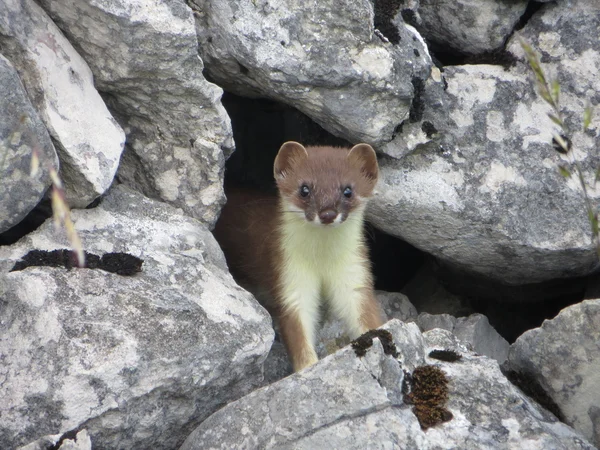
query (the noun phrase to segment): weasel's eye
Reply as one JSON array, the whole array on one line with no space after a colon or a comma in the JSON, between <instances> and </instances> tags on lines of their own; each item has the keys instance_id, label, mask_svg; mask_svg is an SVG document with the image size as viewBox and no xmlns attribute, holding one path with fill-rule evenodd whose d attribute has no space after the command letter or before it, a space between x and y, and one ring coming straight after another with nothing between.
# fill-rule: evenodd
<instances>
[{"instance_id":1,"label":"weasel's eye","mask_svg":"<svg viewBox=\"0 0 600 450\"><path fill-rule=\"evenodd\" d=\"M310 188L305 184L303 184L300 188L300 192L299 190L301 197L307 198L310 193Z\"/></svg>"},{"instance_id":2,"label":"weasel's eye","mask_svg":"<svg viewBox=\"0 0 600 450\"><path fill-rule=\"evenodd\" d=\"M351 198L353 193L352 188L350 187L346 187L343 191L343 193L344 197L349 198Z\"/></svg>"}]
</instances>

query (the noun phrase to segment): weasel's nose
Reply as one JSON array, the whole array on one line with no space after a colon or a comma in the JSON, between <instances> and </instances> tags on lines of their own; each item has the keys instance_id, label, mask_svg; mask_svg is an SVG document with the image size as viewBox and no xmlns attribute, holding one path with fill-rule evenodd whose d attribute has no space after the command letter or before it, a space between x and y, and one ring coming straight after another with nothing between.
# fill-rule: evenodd
<instances>
[{"instance_id":1,"label":"weasel's nose","mask_svg":"<svg viewBox=\"0 0 600 450\"><path fill-rule=\"evenodd\" d=\"M319 218L322 224L331 224L336 218L338 214L336 210L330 209L326 209L324 210L319 212Z\"/></svg>"}]
</instances>

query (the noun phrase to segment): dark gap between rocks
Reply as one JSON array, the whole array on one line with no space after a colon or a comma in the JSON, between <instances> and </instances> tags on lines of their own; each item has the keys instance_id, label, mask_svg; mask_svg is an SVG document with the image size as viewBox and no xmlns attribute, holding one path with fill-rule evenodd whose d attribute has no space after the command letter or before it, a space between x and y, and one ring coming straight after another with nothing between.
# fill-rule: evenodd
<instances>
[{"instance_id":1,"label":"dark gap between rocks","mask_svg":"<svg viewBox=\"0 0 600 450\"><path fill-rule=\"evenodd\" d=\"M556 416L561 422L565 422L565 418L556 402L552 399L536 379L536 377L530 374L526 373L509 370L503 370L504 374L511 383L523 391L523 393L535 400L536 402Z\"/></svg>"},{"instance_id":2,"label":"dark gap between rocks","mask_svg":"<svg viewBox=\"0 0 600 450\"><path fill-rule=\"evenodd\" d=\"M23 237L39 228L48 218L52 217L51 202L46 193L45 198L23 218L20 222L4 232L0 233L0 246L11 245L15 243Z\"/></svg>"},{"instance_id":3,"label":"dark gap between rocks","mask_svg":"<svg viewBox=\"0 0 600 450\"><path fill-rule=\"evenodd\" d=\"M397 28L393 21L397 14L401 6L405 2L396 0L374 0L374 27L378 30L393 44L398 44L401 38Z\"/></svg>"},{"instance_id":4,"label":"dark gap between rocks","mask_svg":"<svg viewBox=\"0 0 600 450\"><path fill-rule=\"evenodd\" d=\"M65 440L71 440L75 442L77 442L76 438L77 434L82 430L79 427L72 430L65 432L54 445L50 446L47 450L59 450Z\"/></svg>"},{"instance_id":5,"label":"dark gap between rocks","mask_svg":"<svg viewBox=\"0 0 600 450\"><path fill-rule=\"evenodd\" d=\"M51 188L49 188L43 199L17 224L4 232L0 233L0 246L5 246L15 244L19 239L36 230L48 219L52 217L52 212L51 201L49 197ZM104 196L100 196L86 207L86 209L94 208L100 204Z\"/></svg>"},{"instance_id":6,"label":"dark gap between rocks","mask_svg":"<svg viewBox=\"0 0 600 450\"><path fill-rule=\"evenodd\" d=\"M106 253L102 257L88 252L84 252L86 261L84 268L91 269L98 269L124 276L131 276L142 271L143 260L130 254L118 252ZM15 264L11 271L21 271L28 267L63 267L70 270L77 267L76 256L72 250L66 249L61 249L52 251L38 250L32 250L24 256Z\"/></svg>"}]
</instances>

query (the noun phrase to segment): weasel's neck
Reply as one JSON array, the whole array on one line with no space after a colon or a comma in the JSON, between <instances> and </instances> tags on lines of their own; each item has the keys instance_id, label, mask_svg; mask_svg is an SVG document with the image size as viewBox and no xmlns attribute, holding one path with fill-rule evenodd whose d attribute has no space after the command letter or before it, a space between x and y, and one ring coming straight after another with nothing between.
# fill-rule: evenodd
<instances>
[{"instance_id":1,"label":"weasel's neck","mask_svg":"<svg viewBox=\"0 0 600 450\"><path fill-rule=\"evenodd\" d=\"M363 229L364 213L364 205L353 211L344 222L336 226L326 225L318 225L307 222L302 212L289 212L284 199L280 199L280 212L282 216L280 224L281 244L284 255L292 255L295 260L298 256L304 259L310 264L314 263L318 265L339 262L353 256L360 257L364 243Z\"/></svg>"}]
</instances>

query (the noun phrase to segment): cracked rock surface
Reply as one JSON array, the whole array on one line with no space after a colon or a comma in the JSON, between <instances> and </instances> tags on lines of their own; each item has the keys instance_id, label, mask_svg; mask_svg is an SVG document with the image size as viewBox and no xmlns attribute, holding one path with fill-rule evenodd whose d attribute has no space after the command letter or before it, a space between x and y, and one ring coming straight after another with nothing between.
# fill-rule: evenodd
<instances>
[{"instance_id":1,"label":"cracked rock surface","mask_svg":"<svg viewBox=\"0 0 600 450\"><path fill-rule=\"evenodd\" d=\"M371 449L374 443L385 443L393 448L444 449L518 448L543 449L594 449L591 444L525 396L504 377L495 361L468 353L448 331L436 329L422 335L415 324L403 324L395 319L384 327L392 332L395 345L400 353L399 360L385 354L378 339L363 358L357 357L350 346L324 359L314 366L254 392L216 412L190 435L179 450L245 448L308 449L318 448ZM449 400L447 406L454 418L448 422L422 430L411 406L403 402L402 387L406 374L425 363L437 365L448 377ZM457 350L464 356L457 362L441 362L423 356L431 350L440 348Z\"/></svg>"},{"instance_id":2,"label":"cracked rock surface","mask_svg":"<svg viewBox=\"0 0 600 450\"><path fill-rule=\"evenodd\" d=\"M421 37L412 27L406 27L398 11L390 19L397 26L398 43L385 42L374 33L374 17L373 4L369 0L312 2L299 9L295 2L288 0L241 2L234 0L191 0L190 5L195 9L201 54L211 78L228 90L242 96L265 97L292 105L309 116L327 130L352 142L365 142L376 145L390 140L397 126L408 117L415 90L414 84L429 77L431 60Z\"/></svg>"},{"instance_id":3,"label":"cracked rock surface","mask_svg":"<svg viewBox=\"0 0 600 450\"><path fill-rule=\"evenodd\" d=\"M262 381L262 363L272 343L273 335L269 316L248 293L235 285L227 271L224 258L216 242L204 225L171 207L145 198L121 185L113 189L98 208L73 212L75 225L87 250L97 254L113 251L129 253L144 259L142 272L132 277L123 277L100 270L35 267L6 274L12 264L33 248L47 250L64 247L66 243L61 235L57 236L50 221L15 245L0 248L0 289L2 293L0 305L0 353L2 357L0 368L0 448L14 448L47 435L61 434L83 426L90 435L94 448L167 449L176 447L194 427L223 404L245 394Z\"/></svg>"},{"instance_id":4,"label":"cracked rock surface","mask_svg":"<svg viewBox=\"0 0 600 450\"><path fill-rule=\"evenodd\" d=\"M565 182L557 167L568 160L552 147L552 133L559 131L547 116L551 109L534 91L532 74L524 59L516 36L507 48L518 58L514 66L482 65L446 66L444 72L447 87L437 104L426 102L421 123L429 123L437 132L422 140L401 133L383 149L388 156L380 160L380 181L377 193L369 205L368 219L383 231L399 237L457 268L509 284L535 283L553 279L588 275L599 266L580 187L575 175ZM582 116L587 99L597 105L599 101L600 80L594 68L600 66L600 41L593 39L600 25L600 4L575 0L542 6L519 34L541 51L543 68L560 81L562 113L573 132L574 157L583 167L587 183L593 187L595 173L600 161L596 148L600 148L600 116L595 115L589 131L582 132ZM600 192L592 187L588 193L596 205ZM421 142L410 149L406 142ZM418 128L415 134L424 135Z\"/></svg>"},{"instance_id":5,"label":"cracked rock surface","mask_svg":"<svg viewBox=\"0 0 600 450\"><path fill-rule=\"evenodd\" d=\"M192 11L182 0L164 1L133 0L125 2L81 0L41 0L42 5L70 39L93 71L98 88L104 93L111 108L127 132L127 145L118 172L119 179L152 198L161 198L212 227L225 200L222 185L225 158L234 150L230 121L220 101L222 90L205 79L202 73L204 66L198 54L198 44Z\"/></svg>"},{"instance_id":6,"label":"cracked rock surface","mask_svg":"<svg viewBox=\"0 0 600 450\"><path fill-rule=\"evenodd\" d=\"M110 187L118 167L125 140L124 132L111 114L95 87L92 72L84 60L42 8L34 0L4 0L0 5L0 46L5 57L10 60L17 69L29 96L53 139L61 162L61 175L64 181L67 202L73 207L85 207ZM40 160L41 165L52 164L52 160Z\"/></svg>"}]
</instances>

